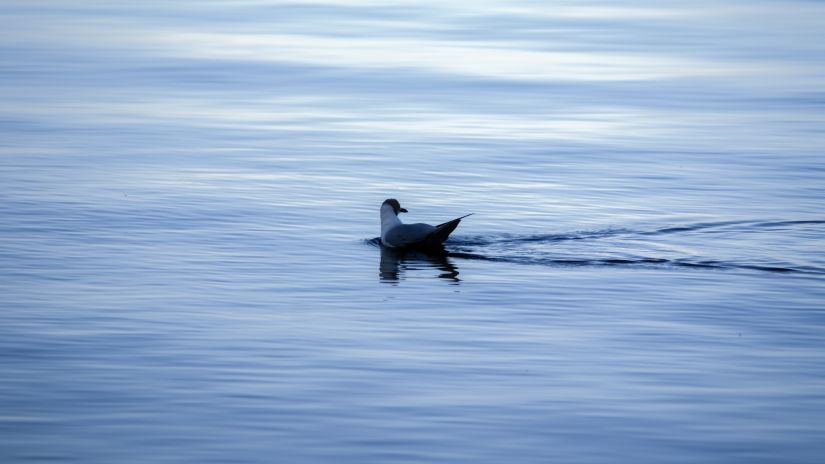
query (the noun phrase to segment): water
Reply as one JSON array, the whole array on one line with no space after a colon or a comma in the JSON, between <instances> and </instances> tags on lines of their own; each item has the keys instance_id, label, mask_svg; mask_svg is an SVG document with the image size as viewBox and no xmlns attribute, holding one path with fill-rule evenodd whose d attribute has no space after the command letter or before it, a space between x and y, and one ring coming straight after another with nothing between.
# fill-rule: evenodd
<instances>
[{"instance_id":1,"label":"water","mask_svg":"<svg viewBox=\"0 0 825 464\"><path fill-rule=\"evenodd\" d=\"M0 7L0 454L2 462L343 462L816 463L825 452L825 210L825 86L825 4L811 1L639 2L349 2L321 1L37 2L6 0ZM446 258L392 254L376 245L379 205L392 196L409 209L408 220L435 223L472 212L451 238Z\"/></svg>"}]
</instances>

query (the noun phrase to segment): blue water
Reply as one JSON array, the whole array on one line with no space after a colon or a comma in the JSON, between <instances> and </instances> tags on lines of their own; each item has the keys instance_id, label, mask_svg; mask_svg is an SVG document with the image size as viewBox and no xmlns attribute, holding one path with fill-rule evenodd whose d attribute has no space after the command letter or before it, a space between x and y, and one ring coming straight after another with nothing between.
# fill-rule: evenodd
<instances>
[{"instance_id":1,"label":"blue water","mask_svg":"<svg viewBox=\"0 0 825 464\"><path fill-rule=\"evenodd\" d=\"M580 2L183 1L83 2L5 0L0 12L0 462L335 463L820 463L825 450L825 4L816 1ZM405 221L439 223L468 213L440 257L394 253L377 245L379 205L392 196L409 210Z\"/></svg>"}]
</instances>

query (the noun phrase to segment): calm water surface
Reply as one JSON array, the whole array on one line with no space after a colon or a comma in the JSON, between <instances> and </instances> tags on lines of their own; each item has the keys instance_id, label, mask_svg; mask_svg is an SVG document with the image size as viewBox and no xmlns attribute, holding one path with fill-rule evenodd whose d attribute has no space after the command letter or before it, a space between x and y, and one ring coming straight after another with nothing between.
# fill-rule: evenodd
<instances>
[{"instance_id":1,"label":"calm water surface","mask_svg":"<svg viewBox=\"0 0 825 464\"><path fill-rule=\"evenodd\" d=\"M2 462L546 463L819 463L825 453L825 210L825 3L811 1L585 2L178 1L80 2L6 0L0 7L0 454ZM473 211L450 239L447 258L392 254L376 245L379 204L389 196L401 200L411 221L438 223Z\"/></svg>"}]
</instances>

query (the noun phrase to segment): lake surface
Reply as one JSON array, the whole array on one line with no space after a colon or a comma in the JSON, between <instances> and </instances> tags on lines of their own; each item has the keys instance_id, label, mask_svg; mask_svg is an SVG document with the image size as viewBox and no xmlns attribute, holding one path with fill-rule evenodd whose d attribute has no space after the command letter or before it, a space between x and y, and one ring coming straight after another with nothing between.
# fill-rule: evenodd
<instances>
[{"instance_id":1,"label":"lake surface","mask_svg":"<svg viewBox=\"0 0 825 464\"><path fill-rule=\"evenodd\" d=\"M825 4L816 1L578 2L185 1L81 2L5 0L0 12L0 462L289 463L820 463L825 451ZM405 221L439 223L468 213L440 258L390 253L376 244L379 205L393 197L409 210Z\"/></svg>"}]
</instances>

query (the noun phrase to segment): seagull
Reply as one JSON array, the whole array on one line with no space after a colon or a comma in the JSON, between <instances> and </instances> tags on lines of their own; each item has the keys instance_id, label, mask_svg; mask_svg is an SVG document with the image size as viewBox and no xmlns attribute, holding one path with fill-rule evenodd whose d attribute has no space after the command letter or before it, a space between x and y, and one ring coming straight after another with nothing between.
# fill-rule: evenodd
<instances>
[{"instance_id":1,"label":"seagull","mask_svg":"<svg viewBox=\"0 0 825 464\"><path fill-rule=\"evenodd\" d=\"M409 212L395 199L386 199L380 207L381 229L381 244L387 247L396 248L438 249L460 223L461 219L468 216L472 213L435 226L421 223L411 224L403 224L397 214Z\"/></svg>"}]
</instances>

